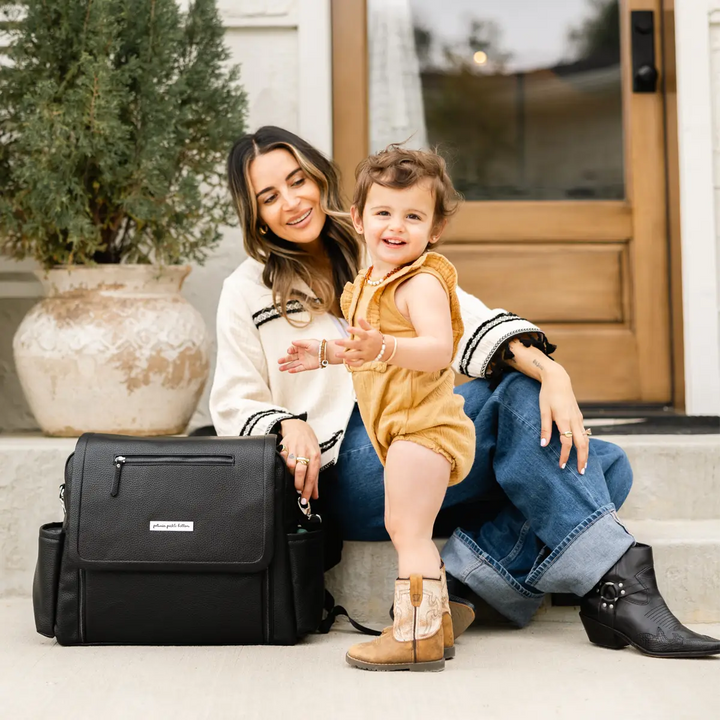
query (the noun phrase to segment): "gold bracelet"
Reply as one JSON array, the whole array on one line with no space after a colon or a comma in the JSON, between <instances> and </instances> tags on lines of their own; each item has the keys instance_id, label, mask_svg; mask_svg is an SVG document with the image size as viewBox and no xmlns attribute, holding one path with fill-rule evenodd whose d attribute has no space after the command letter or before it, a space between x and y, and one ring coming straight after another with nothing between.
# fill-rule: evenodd
<instances>
[{"instance_id":1,"label":"gold bracelet","mask_svg":"<svg viewBox=\"0 0 720 720\"><path fill-rule=\"evenodd\" d=\"M398 348L398 338L394 336L390 336L393 337L394 343L394 348L390 356L386 361L386 363L390 363L390 362L394 357Z\"/></svg>"},{"instance_id":2,"label":"gold bracelet","mask_svg":"<svg viewBox=\"0 0 720 720\"><path fill-rule=\"evenodd\" d=\"M319 365L320 369L326 368L329 364L327 357L327 342L324 338L321 342L318 355Z\"/></svg>"}]
</instances>

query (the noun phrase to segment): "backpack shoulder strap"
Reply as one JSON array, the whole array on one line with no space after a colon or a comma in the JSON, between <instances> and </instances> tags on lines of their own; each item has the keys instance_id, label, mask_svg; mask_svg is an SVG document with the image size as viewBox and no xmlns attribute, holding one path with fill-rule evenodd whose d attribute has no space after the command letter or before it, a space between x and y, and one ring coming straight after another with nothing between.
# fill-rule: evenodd
<instances>
[{"instance_id":1,"label":"backpack shoulder strap","mask_svg":"<svg viewBox=\"0 0 720 720\"><path fill-rule=\"evenodd\" d=\"M327 614L318 627L318 633L325 634L329 632L338 616L345 616L353 627L360 632L368 635L379 636L382 632L363 625L353 619L348 613L344 607L335 604L335 600L332 594L326 588L325 597L324 608Z\"/></svg>"}]
</instances>

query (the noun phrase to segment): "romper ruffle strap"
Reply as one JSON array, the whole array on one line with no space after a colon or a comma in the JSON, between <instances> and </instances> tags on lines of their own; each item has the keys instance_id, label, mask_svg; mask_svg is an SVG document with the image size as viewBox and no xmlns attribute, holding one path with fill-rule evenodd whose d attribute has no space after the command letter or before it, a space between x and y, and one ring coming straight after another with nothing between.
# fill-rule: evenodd
<instances>
[{"instance_id":1,"label":"romper ruffle strap","mask_svg":"<svg viewBox=\"0 0 720 720\"><path fill-rule=\"evenodd\" d=\"M362 270L358 275L353 283L347 282L340 299L340 305L343 316L347 322L350 322L350 318L352 314L352 310L353 300L357 301L362 281L367 271L368 270Z\"/></svg>"}]
</instances>

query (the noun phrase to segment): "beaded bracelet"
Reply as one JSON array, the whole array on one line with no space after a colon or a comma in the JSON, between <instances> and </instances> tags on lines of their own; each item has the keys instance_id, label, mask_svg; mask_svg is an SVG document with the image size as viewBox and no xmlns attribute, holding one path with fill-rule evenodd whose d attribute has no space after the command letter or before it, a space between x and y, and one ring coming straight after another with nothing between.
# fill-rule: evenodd
<instances>
[{"instance_id":1,"label":"beaded bracelet","mask_svg":"<svg viewBox=\"0 0 720 720\"><path fill-rule=\"evenodd\" d=\"M374 360L374 362L376 362L380 361L385 352L386 348L386 342L384 334L381 334L382 340L382 344L381 349L378 355Z\"/></svg>"}]
</instances>

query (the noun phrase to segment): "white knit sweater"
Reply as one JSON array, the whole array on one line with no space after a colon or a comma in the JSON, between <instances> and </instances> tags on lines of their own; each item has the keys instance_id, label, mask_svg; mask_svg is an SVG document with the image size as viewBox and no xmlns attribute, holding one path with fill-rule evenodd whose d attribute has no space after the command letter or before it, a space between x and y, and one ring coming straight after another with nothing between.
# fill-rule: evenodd
<instances>
[{"instance_id":1,"label":"white knit sweater","mask_svg":"<svg viewBox=\"0 0 720 720\"><path fill-rule=\"evenodd\" d=\"M219 436L262 435L271 431L278 421L295 417L307 420L317 436L321 450L321 469L334 464L355 402L351 376L342 365L296 375L279 372L278 359L286 354L291 342L296 339L334 339L343 336L342 322L330 314L315 317L308 326L297 328L284 321L273 305L271 292L262 282L263 264L248 258L224 282L217 313L217 365L210 397L210 413ZM465 330L453 366L456 371L471 377L484 377L490 360L504 341L518 334L541 331L535 325L502 309L489 309L479 299L457 288ZM308 315L296 300L288 303L288 313L306 322ZM311 289L301 284L297 289L311 297Z\"/></svg>"}]
</instances>

